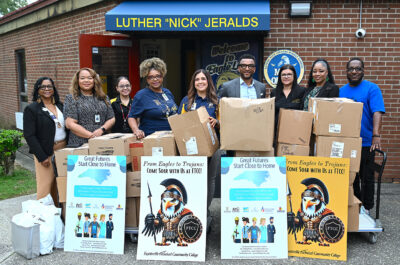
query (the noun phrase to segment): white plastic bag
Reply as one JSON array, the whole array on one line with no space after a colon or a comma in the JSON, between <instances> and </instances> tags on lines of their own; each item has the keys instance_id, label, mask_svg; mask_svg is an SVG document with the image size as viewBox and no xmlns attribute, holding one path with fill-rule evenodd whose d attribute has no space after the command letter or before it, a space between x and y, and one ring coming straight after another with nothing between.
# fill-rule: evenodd
<instances>
[{"instance_id":1,"label":"white plastic bag","mask_svg":"<svg viewBox=\"0 0 400 265\"><path fill-rule=\"evenodd\" d=\"M22 208L23 212L36 216L37 216L37 221L40 225L40 254L43 255L48 254L53 252L53 247L63 248L64 234L64 230L62 222L60 216L60 209L56 208L52 199L50 195L46 196L46 197L39 200L29 200L22 203Z\"/></svg>"},{"instance_id":2,"label":"white plastic bag","mask_svg":"<svg viewBox=\"0 0 400 265\"><path fill-rule=\"evenodd\" d=\"M64 235L65 231L64 224L61 219L61 208L55 208L57 209L57 213L58 214L54 215L55 227L55 238L54 247L59 249L63 249L64 247Z\"/></svg>"}]
</instances>

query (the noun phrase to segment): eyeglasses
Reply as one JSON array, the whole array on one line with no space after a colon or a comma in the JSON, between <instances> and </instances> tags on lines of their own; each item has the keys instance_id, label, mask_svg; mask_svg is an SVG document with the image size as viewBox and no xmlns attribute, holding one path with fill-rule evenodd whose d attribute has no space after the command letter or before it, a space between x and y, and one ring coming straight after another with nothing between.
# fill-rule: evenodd
<instances>
[{"instance_id":1,"label":"eyeglasses","mask_svg":"<svg viewBox=\"0 0 400 265\"><path fill-rule=\"evenodd\" d=\"M147 79L150 80L162 79L163 77L160 75L156 75L154 76L147 76Z\"/></svg>"},{"instance_id":2,"label":"eyeglasses","mask_svg":"<svg viewBox=\"0 0 400 265\"><path fill-rule=\"evenodd\" d=\"M131 85L129 84L125 84L127 85L119 85L118 87L122 89L125 88L131 88Z\"/></svg>"},{"instance_id":3,"label":"eyeglasses","mask_svg":"<svg viewBox=\"0 0 400 265\"><path fill-rule=\"evenodd\" d=\"M291 77L294 75L290 73L287 74L282 74L282 77Z\"/></svg>"},{"instance_id":4,"label":"eyeglasses","mask_svg":"<svg viewBox=\"0 0 400 265\"><path fill-rule=\"evenodd\" d=\"M356 71L357 72L362 72L363 70L363 68L359 67L351 67L347 68L347 71L350 72Z\"/></svg>"},{"instance_id":5,"label":"eyeglasses","mask_svg":"<svg viewBox=\"0 0 400 265\"><path fill-rule=\"evenodd\" d=\"M253 64L239 64L239 67L244 68L246 68L251 69L255 67L255 65Z\"/></svg>"},{"instance_id":6,"label":"eyeglasses","mask_svg":"<svg viewBox=\"0 0 400 265\"><path fill-rule=\"evenodd\" d=\"M52 90L55 88L51 85L41 85L40 84L39 89L46 90L47 89L48 90Z\"/></svg>"}]
</instances>

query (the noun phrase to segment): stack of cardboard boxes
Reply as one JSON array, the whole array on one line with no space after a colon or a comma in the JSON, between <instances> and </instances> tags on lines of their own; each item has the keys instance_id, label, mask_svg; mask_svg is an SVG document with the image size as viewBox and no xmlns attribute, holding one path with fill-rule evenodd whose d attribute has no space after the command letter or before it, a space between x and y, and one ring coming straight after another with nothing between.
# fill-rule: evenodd
<instances>
[{"instance_id":1,"label":"stack of cardboard boxes","mask_svg":"<svg viewBox=\"0 0 400 265\"><path fill-rule=\"evenodd\" d=\"M127 164L131 163L132 159L130 152L129 146L136 141L136 137L132 134L113 133L90 139L89 138L89 143L77 148L66 148L56 151L55 155L58 177L56 178L59 195L59 201L65 203L66 201L67 166L67 159L68 155L104 155L127 156ZM127 190L126 195L127 197L126 226L137 226L138 222L137 217L137 207L139 199L135 199L140 196L140 172L139 176L133 172L127 172Z\"/></svg>"},{"instance_id":2,"label":"stack of cardboard boxes","mask_svg":"<svg viewBox=\"0 0 400 265\"><path fill-rule=\"evenodd\" d=\"M58 192L59 194L59 202L61 203L65 203L66 201L67 174L67 161L68 155L89 155L89 144L85 144L77 148L66 148L59 150L55 152L55 159L58 177L56 179Z\"/></svg>"},{"instance_id":3,"label":"stack of cardboard boxes","mask_svg":"<svg viewBox=\"0 0 400 265\"><path fill-rule=\"evenodd\" d=\"M309 148L312 126L313 118L313 114L309 112L297 110L281 109L279 113L278 125L277 134L278 134L277 141L277 156L293 155L302 156L309 156L310 146Z\"/></svg>"},{"instance_id":4,"label":"stack of cardboard boxes","mask_svg":"<svg viewBox=\"0 0 400 265\"><path fill-rule=\"evenodd\" d=\"M314 123L313 132L315 136L314 151L315 156L325 157L350 158L349 189L349 200L348 231L358 231L358 225L360 201L354 195L352 185L354 181L355 175L359 170L360 164L362 141L360 137L361 123L363 107L362 103L355 102L349 99L341 98L311 98L308 110L314 114Z\"/></svg>"},{"instance_id":5,"label":"stack of cardboard boxes","mask_svg":"<svg viewBox=\"0 0 400 265\"><path fill-rule=\"evenodd\" d=\"M274 132L275 98L256 99L222 98L220 101L220 119L221 149L226 150L235 151L235 156L265 156L269 157L274 156L273 142Z\"/></svg>"}]
</instances>

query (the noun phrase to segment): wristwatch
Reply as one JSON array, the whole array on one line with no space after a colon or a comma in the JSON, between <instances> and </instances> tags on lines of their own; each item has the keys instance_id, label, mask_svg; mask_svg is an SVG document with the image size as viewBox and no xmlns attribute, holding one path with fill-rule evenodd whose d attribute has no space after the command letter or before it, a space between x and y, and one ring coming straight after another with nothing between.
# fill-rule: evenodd
<instances>
[{"instance_id":1,"label":"wristwatch","mask_svg":"<svg viewBox=\"0 0 400 265\"><path fill-rule=\"evenodd\" d=\"M103 134L106 133L106 129L103 127L101 127L101 128L103 132Z\"/></svg>"}]
</instances>

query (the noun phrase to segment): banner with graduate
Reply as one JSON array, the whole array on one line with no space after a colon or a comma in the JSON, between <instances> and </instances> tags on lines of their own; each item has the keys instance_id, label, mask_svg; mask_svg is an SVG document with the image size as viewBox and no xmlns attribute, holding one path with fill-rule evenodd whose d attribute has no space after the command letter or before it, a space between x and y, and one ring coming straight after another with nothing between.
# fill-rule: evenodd
<instances>
[{"instance_id":1,"label":"banner with graduate","mask_svg":"<svg viewBox=\"0 0 400 265\"><path fill-rule=\"evenodd\" d=\"M347 231L346 227L347 223L349 170L349 159L335 158L287 156L287 162L288 200L288 238L289 256L294 256L325 259L340 260L347 260Z\"/></svg>"},{"instance_id":2,"label":"banner with graduate","mask_svg":"<svg viewBox=\"0 0 400 265\"><path fill-rule=\"evenodd\" d=\"M125 222L126 184L126 156L83 156L69 155L67 162L67 196L66 211L65 242L64 251L116 254L124 254Z\"/></svg>"},{"instance_id":3,"label":"banner with graduate","mask_svg":"<svg viewBox=\"0 0 400 265\"><path fill-rule=\"evenodd\" d=\"M286 181L286 166L285 157L221 157L221 259L272 259L287 258L288 254L287 243Z\"/></svg>"},{"instance_id":4,"label":"banner with graduate","mask_svg":"<svg viewBox=\"0 0 400 265\"><path fill-rule=\"evenodd\" d=\"M137 255L137 260L189 261L205 261L206 234L207 220L207 157L167 156L141 157L141 191L138 246Z\"/></svg>"}]
</instances>

